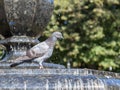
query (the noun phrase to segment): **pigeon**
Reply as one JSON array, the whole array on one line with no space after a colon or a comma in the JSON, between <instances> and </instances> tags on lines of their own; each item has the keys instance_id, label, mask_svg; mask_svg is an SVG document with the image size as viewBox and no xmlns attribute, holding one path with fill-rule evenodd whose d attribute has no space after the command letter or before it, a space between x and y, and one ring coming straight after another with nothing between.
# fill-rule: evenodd
<instances>
[{"instance_id":1,"label":"pigeon","mask_svg":"<svg viewBox=\"0 0 120 90\"><path fill-rule=\"evenodd\" d=\"M53 32L51 36L49 38L44 41L39 43L28 50L26 51L26 55L24 56L22 56L16 59L16 61L19 61L17 62L16 62L10 65L10 67L14 67L25 62L28 62L33 61L38 63L40 67L40 68L44 68L43 67L42 63L46 60L51 57L54 49L55 44L57 40L58 39L62 39L63 37L61 32L56 32L58 31L54 32Z\"/></svg>"}]
</instances>

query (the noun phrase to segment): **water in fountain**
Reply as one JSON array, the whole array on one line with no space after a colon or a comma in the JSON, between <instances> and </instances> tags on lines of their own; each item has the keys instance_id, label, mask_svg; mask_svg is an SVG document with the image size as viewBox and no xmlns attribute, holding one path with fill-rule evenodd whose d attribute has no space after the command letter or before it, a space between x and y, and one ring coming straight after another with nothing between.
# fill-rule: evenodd
<instances>
[{"instance_id":1,"label":"water in fountain","mask_svg":"<svg viewBox=\"0 0 120 90\"><path fill-rule=\"evenodd\" d=\"M120 76L118 73L114 73L108 72L98 71L86 69L51 69L45 69L41 70L37 69L19 69L19 72L18 69L12 69L8 71L8 69L4 69L2 72L0 69L0 78L1 76L0 83L0 90L2 86L3 89L7 89L8 88L12 90L15 89L24 90L22 89L37 90L72 90L119 90L120 88L120 80L117 78L120 78ZM108 77L109 75L109 79ZM6 78L7 76L7 80Z\"/></svg>"}]
</instances>

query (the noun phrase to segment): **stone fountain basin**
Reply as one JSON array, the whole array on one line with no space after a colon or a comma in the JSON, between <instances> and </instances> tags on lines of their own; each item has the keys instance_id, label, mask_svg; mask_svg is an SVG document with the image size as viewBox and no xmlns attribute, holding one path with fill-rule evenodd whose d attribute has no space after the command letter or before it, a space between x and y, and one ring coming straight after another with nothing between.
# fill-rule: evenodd
<instances>
[{"instance_id":1,"label":"stone fountain basin","mask_svg":"<svg viewBox=\"0 0 120 90\"><path fill-rule=\"evenodd\" d=\"M40 34L42 34L50 19L51 18L54 7L54 0L0 0L2 1L1 6L2 7L4 7L4 9L2 8L0 8L0 11L4 11L1 13L5 13L6 17L8 23L10 28L10 32L12 32L12 35L18 36L20 35L24 35L32 37L38 37L42 35ZM4 6L2 5L3 3L4 5Z\"/></svg>"},{"instance_id":2,"label":"stone fountain basin","mask_svg":"<svg viewBox=\"0 0 120 90\"><path fill-rule=\"evenodd\" d=\"M120 90L120 74L118 73L114 73L110 72L100 71L88 69L27 69L14 68L10 69L0 69L0 90L36 90Z\"/></svg>"}]
</instances>

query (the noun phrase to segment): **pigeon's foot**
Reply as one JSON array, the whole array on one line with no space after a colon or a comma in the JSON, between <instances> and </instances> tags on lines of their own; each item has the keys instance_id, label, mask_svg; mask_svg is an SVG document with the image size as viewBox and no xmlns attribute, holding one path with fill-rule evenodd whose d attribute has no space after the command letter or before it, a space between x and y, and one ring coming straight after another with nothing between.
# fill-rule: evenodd
<instances>
[{"instance_id":1,"label":"pigeon's foot","mask_svg":"<svg viewBox=\"0 0 120 90\"><path fill-rule=\"evenodd\" d=\"M39 68L41 69L45 68L43 66L43 62L42 60L39 64Z\"/></svg>"},{"instance_id":2,"label":"pigeon's foot","mask_svg":"<svg viewBox=\"0 0 120 90\"><path fill-rule=\"evenodd\" d=\"M40 66L39 69L44 69L44 67L42 66Z\"/></svg>"},{"instance_id":3,"label":"pigeon's foot","mask_svg":"<svg viewBox=\"0 0 120 90\"><path fill-rule=\"evenodd\" d=\"M39 58L35 58L34 61L35 62L39 64L39 68L41 69L45 68L43 66L44 59L41 57L37 57Z\"/></svg>"}]
</instances>

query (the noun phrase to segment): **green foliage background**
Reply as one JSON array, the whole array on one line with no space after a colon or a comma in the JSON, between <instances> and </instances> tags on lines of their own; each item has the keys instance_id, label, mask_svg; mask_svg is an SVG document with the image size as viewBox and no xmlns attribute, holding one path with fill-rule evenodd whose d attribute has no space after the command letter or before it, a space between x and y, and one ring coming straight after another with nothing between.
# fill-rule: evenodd
<instances>
[{"instance_id":1,"label":"green foliage background","mask_svg":"<svg viewBox=\"0 0 120 90\"><path fill-rule=\"evenodd\" d=\"M71 63L72 67L83 68L87 68L104 70L108 70L111 66L113 71L115 71L120 72L120 0L55 0L55 9L52 16L51 20L44 33L45 33L45 37L47 37L51 34L49 33L55 31L59 31L63 32L64 40L57 42L57 44L55 48L54 53L51 59L49 59L53 62L54 62L66 65L67 61L71 59L73 59Z\"/></svg>"}]
</instances>

